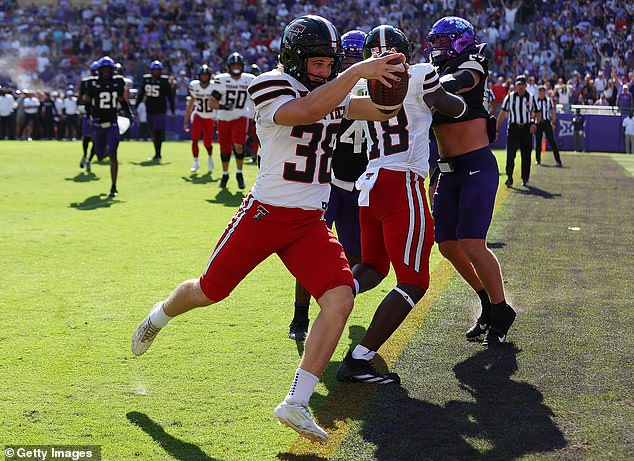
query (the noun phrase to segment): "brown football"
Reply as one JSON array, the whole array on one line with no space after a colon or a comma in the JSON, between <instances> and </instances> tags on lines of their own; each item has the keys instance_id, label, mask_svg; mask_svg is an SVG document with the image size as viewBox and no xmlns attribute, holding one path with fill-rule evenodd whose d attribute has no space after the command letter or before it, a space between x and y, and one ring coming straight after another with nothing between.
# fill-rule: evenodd
<instances>
[{"instance_id":1,"label":"brown football","mask_svg":"<svg viewBox=\"0 0 634 461\"><path fill-rule=\"evenodd\" d=\"M408 91L409 77L403 65L403 71L395 75L400 76L400 81L391 80L392 87L388 88L378 80L367 80L368 93L372 101L376 106L378 110L384 113L389 113L395 110L404 100ZM399 58L388 61L389 64L398 64L402 62ZM391 51L385 51L380 56L395 54Z\"/></svg>"}]
</instances>

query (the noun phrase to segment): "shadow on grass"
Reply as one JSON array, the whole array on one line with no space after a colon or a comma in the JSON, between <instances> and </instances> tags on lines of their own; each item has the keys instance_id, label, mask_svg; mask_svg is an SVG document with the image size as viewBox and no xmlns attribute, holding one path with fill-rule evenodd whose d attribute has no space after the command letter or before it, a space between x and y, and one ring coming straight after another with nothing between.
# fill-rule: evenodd
<instances>
[{"instance_id":1,"label":"shadow on grass","mask_svg":"<svg viewBox=\"0 0 634 461\"><path fill-rule=\"evenodd\" d=\"M145 160L147 161L135 162L128 162L133 165L146 167L157 166L164 166L169 165L172 163L170 162L161 162L153 160Z\"/></svg>"},{"instance_id":2,"label":"shadow on grass","mask_svg":"<svg viewBox=\"0 0 634 461\"><path fill-rule=\"evenodd\" d=\"M172 457L177 460L198 461L218 461L218 459L209 456L198 446L192 443L184 441L169 434L165 431L163 427L143 413L134 411L126 413L126 416L131 423L138 427L152 437L156 443Z\"/></svg>"},{"instance_id":3,"label":"shadow on grass","mask_svg":"<svg viewBox=\"0 0 634 461\"><path fill-rule=\"evenodd\" d=\"M521 351L511 344L502 347L485 349L454 366L453 371L462 388L469 392L474 400L449 401L443 406L409 397L406 389L399 386L379 387L376 397L367 412L368 416L363 421L361 436L377 447L374 458L387 461L419 459L431 460L458 459L484 460L495 459L514 459L532 453L553 451L565 447L567 443L562 433L552 420L553 411L543 403L543 395L537 388L525 382L513 381L511 377L517 369L516 355Z\"/></svg>"},{"instance_id":4,"label":"shadow on grass","mask_svg":"<svg viewBox=\"0 0 634 461\"><path fill-rule=\"evenodd\" d=\"M99 195L91 196L87 198L82 202L74 202L69 205L69 207L74 208L78 210L92 210L100 208L107 208L113 205L119 203L123 202L115 198L111 198L106 194L101 194Z\"/></svg>"},{"instance_id":5,"label":"shadow on grass","mask_svg":"<svg viewBox=\"0 0 634 461\"><path fill-rule=\"evenodd\" d=\"M183 176L182 178L183 180L192 184L206 184L212 182L217 182L220 180L211 178L211 173L208 172L199 176L197 173L192 173L189 177Z\"/></svg>"},{"instance_id":6,"label":"shadow on grass","mask_svg":"<svg viewBox=\"0 0 634 461\"><path fill-rule=\"evenodd\" d=\"M227 189L221 189L216 195L214 199L205 200L212 204L222 204L226 206L232 207L236 207L240 205L244 197L244 192L237 192L233 194Z\"/></svg>"},{"instance_id":7,"label":"shadow on grass","mask_svg":"<svg viewBox=\"0 0 634 461\"><path fill-rule=\"evenodd\" d=\"M70 178L65 178L65 180L70 181L78 182L78 183L94 181L99 179L100 178L94 174L96 173L82 171L74 177Z\"/></svg>"},{"instance_id":8,"label":"shadow on grass","mask_svg":"<svg viewBox=\"0 0 634 461\"><path fill-rule=\"evenodd\" d=\"M561 194L559 193L554 194L547 191L531 185L528 185L526 188L512 187L512 189L524 195L531 195L541 197L545 199L552 199L556 197L561 197Z\"/></svg>"}]
</instances>

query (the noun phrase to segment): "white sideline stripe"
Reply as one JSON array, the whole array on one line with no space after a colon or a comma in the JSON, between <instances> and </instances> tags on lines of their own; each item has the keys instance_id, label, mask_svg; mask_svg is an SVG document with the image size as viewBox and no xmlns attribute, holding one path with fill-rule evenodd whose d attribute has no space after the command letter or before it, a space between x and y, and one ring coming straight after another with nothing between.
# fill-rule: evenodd
<instances>
[{"instance_id":1,"label":"white sideline stripe","mask_svg":"<svg viewBox=\"0 0 634 461\"><path fill-rule=\"evenodd\" d=\"M409 211L409 225L406 242L403 261L405 265L410 265L410 253L412 245L413 235L414 232L415 220L413 198L411 187L409 181L409 177L412 172L407 172L405 176L405 182L407 194Z\"/></svg>"},{"instance_id":2,"label":"white sideline stripe","mask_svg":"<svg viewBox=\"0 0 634 461\"><path fill-rule=\"evenodd\" d=\"M420 187L420 181L417 180L418 175L415 174L414 177L416 194L419 206L420 216L421 222L419 230L418 240L416 249L414 270L419 273L420 267L421 258L423 250L425 229L426 224L425 215L424 205L421 188Z\"/></svg>"},{"instance_id":3,"label":"white sideline stripe","mask_svg":"<svg viewBox=\"0 0 634 461\"><path fill-rule=\"evenodd\" d=\"M227 242L230 237L239 223L246 214L246 212L253 204L255 200L253 196L250 196L248 202L236 213L235 217L231 220L226 229L226 233L211 256L207 266L205 270L204 274L206 274L210 266L217 255Z\"/></svg>"}]
</instances>

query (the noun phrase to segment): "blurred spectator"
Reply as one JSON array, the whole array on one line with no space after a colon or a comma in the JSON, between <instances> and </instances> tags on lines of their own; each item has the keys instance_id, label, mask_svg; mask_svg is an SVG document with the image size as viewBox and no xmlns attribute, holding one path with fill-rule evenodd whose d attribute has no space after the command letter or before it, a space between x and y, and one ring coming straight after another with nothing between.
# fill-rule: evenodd
<instances>
[{"instance_id":1,"label":"blurred spectator","mask_svg":"<svg viewBox=\"0 0 634 461\"><path fill-rule=\"evenodd\" d=\"M147 111L146 107L145 102L141 101L136 107L136 111L139 124L139 130L138 139L140 140L147 141L149 136L148 126L147 121Z\"/></svg>"},{"instance_id":2,"label":"blurred spectator","mask_svg":"<svg viewBox=\"0 0 634 461\"><path fill-rule=\"evenodd\" d=\"M634 117L632 112L629 112L623 120L622 125L624 130L625 144L627 154L634 154Z\"/></svg>"},{"instance_id":3,"label":"blurred spectator","mask_svg":"<svg viewBox=\"0 0 634 461\"><path fill-rule=\"evenodd\" d=\"M632 95L629 91L629 88L627 84L624 84L620 92L617 97L617 104L622 115L623 114L628 114L632 111L634 107L634 103Z\"/></svg>"},{"instance_id":4,"label":"blurred spectator","mask_svg":"<svg viewBox=\"0 0 634 461\"><path fill-rule=\"evenodd\" d=\"M40 116L41 124L41 136L45 139L54 139L55 135L55 121L58 117L57 110L54 102L51 98L49 92L45 92L43 99L41 102Z\"/></svg>"},{"instance_id":5,"label":"blurred spectator","mask_svg":"<svg viewBox=\"0 0 634 461\"><path fill-rule=\"evenodd\" d=\"M6 138L11 139L15 139L14 115L15 105L16 104L13 95L4 88L0 88L0 141Z\"/></svg>"},{"instance_id":6,"label":"blurred spectator","mask_svg":"<svg viewBox=\"0 0 634 461\"><path fill-rule=\"evenodd\" d=\"M573 128L574 144L575 152L585 152L585 116L582 115L578 107L572 119Z\"/></svg>"},{"instance_id":7,"label":"blurred spectator","mask_svg":"<svg viewBox=\"0 0 634 461\"><path fill-rule=\"evenodd\" d=\"M65 137L72 140L76 140L78 138L79 122L78 116L79 114L78 99L73 89L68 89L65 97L63 101L63 110L65 130Z\"/></svg>"},{"instance_id":8,"label":"blurred spectator","mask_svg":"<svg viewBox=\"0 0 634 461\"><path fill-rule=\"evenodd\" d=\"M25 90L25 96L23 104L24 110L24 123L20 137L29 139L39 139L40 124L39 115L40 105L41 105L39 100L34 93L29 90Z\"/></svg>"}]
</instances>

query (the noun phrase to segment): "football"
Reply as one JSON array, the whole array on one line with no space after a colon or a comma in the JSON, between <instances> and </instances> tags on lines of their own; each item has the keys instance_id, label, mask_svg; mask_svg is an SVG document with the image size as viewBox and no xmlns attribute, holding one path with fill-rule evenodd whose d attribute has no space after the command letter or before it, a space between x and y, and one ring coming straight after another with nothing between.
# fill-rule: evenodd
<instances>
[{"instance_id":1,"label":"football","mask_svg":"<svg viewBox=\"0 0 634 461\"><path fill-rule=\"evenodd\" d=\"M367 80L368 93L372 101L379 110L384 113L389 113L395 110L404 100L408 90L409 78L407 71L399 58L395 58L387 62L390 64L401 64L403 68L402 72L395 74L400 77L400 81L391 80L392 87L388 88L378 80ZM395 53L391 51L384 51L380 56L384 56Z\"/></svg>"}]
</instances>

